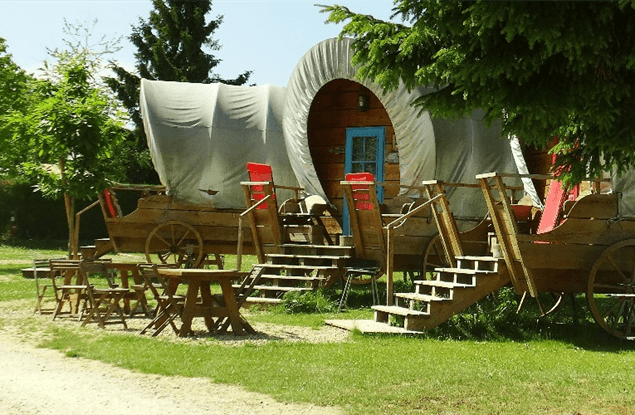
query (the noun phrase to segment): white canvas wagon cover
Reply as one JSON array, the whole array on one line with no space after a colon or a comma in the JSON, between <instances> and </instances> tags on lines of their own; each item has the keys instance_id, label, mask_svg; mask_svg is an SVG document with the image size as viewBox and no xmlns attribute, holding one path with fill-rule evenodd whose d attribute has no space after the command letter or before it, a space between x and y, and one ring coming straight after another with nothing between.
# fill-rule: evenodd
<instances>
[{"instance_id":1,"label":"white canvas wagon cover","mask_svg":"<svg viewBox=\"0 0 635 415\"><path fill-rule=\"evenodd\" d=\"M313 163L307 137L307 124L312 102L319 90L331 80L346 79L361 83L377 96L390 117L399 149L400 184L405 185L418 185L424 180L436 179L454 182L475 182L475 174L492 171L517 172L507 138L501 135L500 125L485 126L478 111L473 116L454 121L431 118L428 110L421 113L410 106L412 100L426 92L423 88L408 92L403 86L396 91L385 94L377 84L355 79L355 69L350 65L352 39L333 39L324 40L307 52L297 65L286 88L272 86L244 87L215 84L208 85L141 80L141 110L153 162L163 184L178 198L194 204L212 203L219 208L245 208L240 182L248 179L244 163L251 161L271 164L276 184L304 186L308 193L326 197ZM483 216L487 211L480 191L450 189L449 198L458 216ZM198 189L218 190L218 194L211 196Z\"/></svg>"}]
</instances>

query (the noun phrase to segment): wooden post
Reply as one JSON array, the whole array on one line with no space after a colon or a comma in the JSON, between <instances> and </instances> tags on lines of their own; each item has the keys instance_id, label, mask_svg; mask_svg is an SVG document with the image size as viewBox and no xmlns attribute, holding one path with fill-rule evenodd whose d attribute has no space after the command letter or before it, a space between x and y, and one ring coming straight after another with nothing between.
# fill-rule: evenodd
<instances>
[{"instance_id":1,"label":"wooden post","mask_svg":"<svg viewBox=\"0 0 635 415\"><path fill-rule=\"evenodd\" d=\"M394 258L393 254L394 248L393 239L391 236L392 227L390 225L387 229L387 261L386 265L387 271L387 300L386 304L389 306L393 305L393 282L394 284L393 275L393 264Z\"/></svg>"}]
</instances>

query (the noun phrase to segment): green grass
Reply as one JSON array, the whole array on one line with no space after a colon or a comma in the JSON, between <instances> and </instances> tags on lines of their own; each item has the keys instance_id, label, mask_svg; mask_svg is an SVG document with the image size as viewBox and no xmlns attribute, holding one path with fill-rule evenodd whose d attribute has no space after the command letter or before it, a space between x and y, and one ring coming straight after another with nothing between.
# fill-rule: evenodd
<instances>
[{"instance_id":1,"label":"green grass","mask_svg":"<svg viewBox=\"0 0 635 415\"><path fill-rule=\"evenodd\" d=\"M348 343L313 344L272 341L262 345L226 346L212 336L185 343L130 334L110 333L91 326L84 328L52 323L46 318L25 317L0 325L19 324L23 333L45 330L41 346L61 350L68 356L80 356L110 363L139 372L184 376L207 377L216 382L241 385L250 390L265 393L285 402L309 402L316 405L336 405L353 414L635 414L635 396L632 392L635 381L635 344L611 338L585 317L583 298L567 302L561 313L537 320L537 307L531 301L516 315L517 298L510 290L503 290L424 335L412 337L367 336L355 332ZM249 321L319 328L327 318L371 318L370 298L367 287L354 287L345 313L303 313L289 314L281 307L267 311L249 311ZM26 253L12 247L0 246L0 259L12 262L0 266L0 299L3 307L30 307L34 294L33 281L23 279L18 271L30 261Z\"/></svg>"}]
</instances>

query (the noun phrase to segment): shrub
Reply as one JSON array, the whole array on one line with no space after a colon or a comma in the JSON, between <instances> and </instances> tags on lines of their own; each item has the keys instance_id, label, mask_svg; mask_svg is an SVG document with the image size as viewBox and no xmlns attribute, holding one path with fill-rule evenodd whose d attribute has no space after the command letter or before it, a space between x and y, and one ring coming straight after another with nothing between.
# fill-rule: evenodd
<instances>
[{"instance_id":1,"label":"shrub","mask_svg":"<svg viewBox=\"0 0 635 415\"><path fill-rule=\"evenodd\" d=\"M333 298L334 292L330 290L319 289L315 291L308 291L304 292L298 291L291 291L286 293L283 297L282 302L285 312L289 314L302 313L325 313L336 312L338 309L338 304Z\"/></svg>"}]
</instances>

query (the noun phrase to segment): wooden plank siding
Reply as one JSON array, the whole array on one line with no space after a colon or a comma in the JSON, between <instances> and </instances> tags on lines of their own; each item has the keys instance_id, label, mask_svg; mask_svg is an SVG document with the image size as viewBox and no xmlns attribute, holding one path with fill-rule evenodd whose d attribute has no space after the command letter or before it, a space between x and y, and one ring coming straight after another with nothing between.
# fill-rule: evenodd
<instances>
[{"instance_id":1,"label":"wooden plank siding","mask_svg":"<svg viewBox=\"0 0 635 415\"><path fill-rule=\"evenodd\" d=\"M343 198L344 189L339 182L344 179L345 161L346 128L353 127L372 127L382 126L386 128L385 155L396 150L393 145L395 141L394 130L389 117L378 98L371 92L360 84L350 80L338 79L327 83L318 93L314 99L311 108L308 121L308 141L313 162L319 179L329 200L337 209L340 214L337 219L341 224L341 215L344 203ZM384 201L391 199L397 195L399 188L399 167L397 163L384 163L384 181L395 185L385 186ZM360 87L369 98L369 110L362 112L356 111Z\"/></svg>"}]
</instances>

